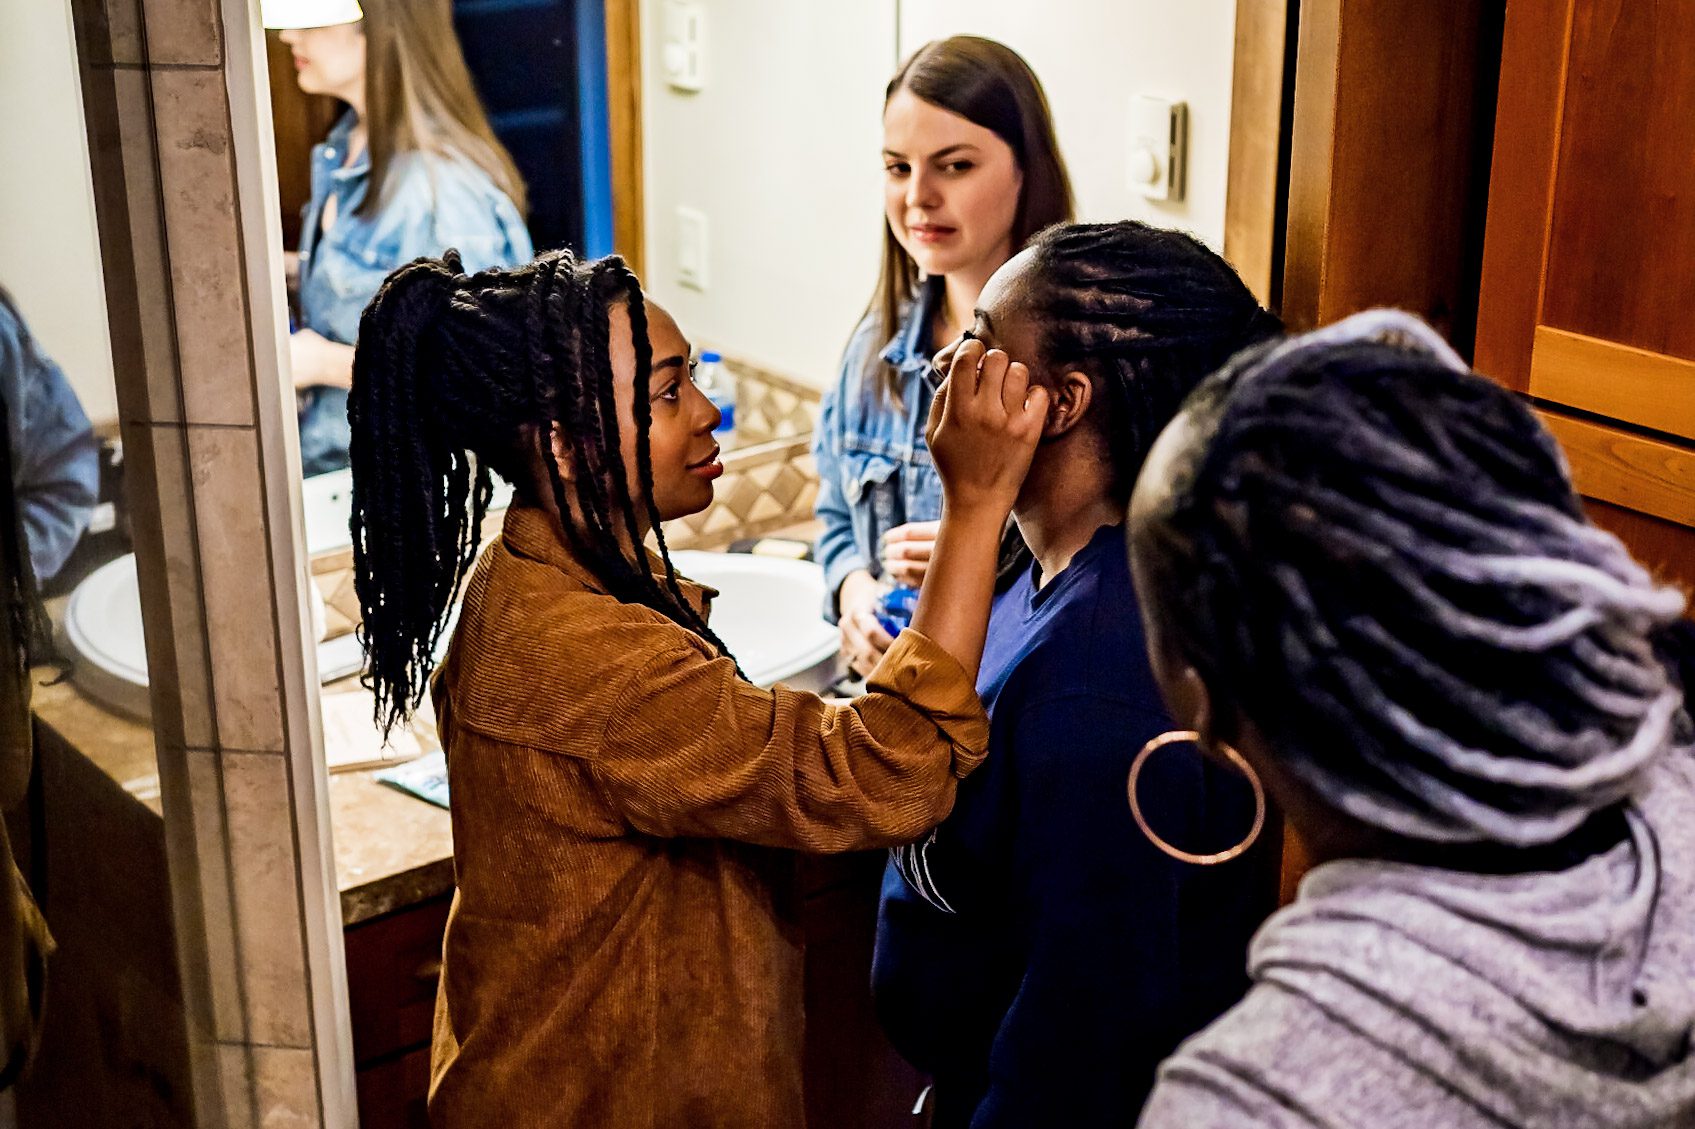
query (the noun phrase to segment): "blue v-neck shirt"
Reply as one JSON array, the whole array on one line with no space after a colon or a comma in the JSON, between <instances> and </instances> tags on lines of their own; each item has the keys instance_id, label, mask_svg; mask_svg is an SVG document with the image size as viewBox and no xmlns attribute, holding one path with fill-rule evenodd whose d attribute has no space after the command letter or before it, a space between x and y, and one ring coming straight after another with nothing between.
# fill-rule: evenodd
<instances>
[{"instance_id":1,"label":"blue v-neck shirt","mask_svg":"<svg viewBox=\"0 0 1695 1129\"><path fill-rule=\"evenodd\" d=\"M884 882L873 977L879 1015L894 1044L913 1064L935 1077L935 1126L1048 1126L1132 1125L1162 1057L1244 994L1247 939L1276 903L1279 845L1274 832L1234 862L1206 869L1176 862L1156 850L1133 823L1125 792L1130 761L1148 739L1173 728L1151 674L1120 526L1107 526L1040 591L1032 570L996 599L977 687L991 717L990 758L962 783L953 813L928 839L894 852ZM1214 851L1242 839L1252 822L1253 796L1243 779L1180 743L1151 756L1139 781L1139 800L1162 836L1191 850Z\"/></svg>"}]
</instances>

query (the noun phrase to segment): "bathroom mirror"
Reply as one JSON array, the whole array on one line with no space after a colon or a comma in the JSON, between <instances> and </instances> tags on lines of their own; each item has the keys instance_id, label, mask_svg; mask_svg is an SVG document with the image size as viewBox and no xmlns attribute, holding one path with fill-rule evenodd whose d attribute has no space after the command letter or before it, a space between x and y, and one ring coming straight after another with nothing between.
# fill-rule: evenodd
<instances>
[{"instance_id":1,"label":"bathroom mirror","mask_svg":"<svg viewBox=\"0 0 1695 1129\"><path fill-rule=\"evenodd\" d=\"M315 358L288 346L305 319L291 253L341 234L341 273L323 276L345 339L363 301L353 282L381 279L380 249L313 206L314 180L348 181L346 79L293 28L263 29L261 0L47 0L0 6L0 88L30 110L0 127L19 174L0 185L0 287L87 417L86 526L40 578L60 654L37 669L34 718L48 741L34 855L19 859L28 878L58 892L49 910L66 982L34 1081L20 1091L22 1124L218 1123L225 1108L261 1121L345 1124L358 1106L369 1124L420 1124L431 1006L429 941L439 937L454 879L449 813L381 781L378 768L435 751L428 716L389 750L376 741L358 663L345 467L306 463L289 378ZM1258 287L1270 286L1287 4L1074 0L1038 7L1009 0L880 0L845 5L759 0L453 0L451 30L485 123L523 187L522 227L530 245L624 254L700 350L718 353L735 417L713 506L664 530L683 570L723 591L715 623L755 678L822 688L835 648L816 571L716 551L761 539L811 540L818 481L810 452L821 403L876 283L883 227L882 92L900 60L928 40L960 32L997 38L1022 53L1045 85L1083 219L1134 218L1187 228L1233 257ZM1144 98L1183 106L1183 192L1155 200L1138 187L1133 113ZM819 1004L822 1037L870 1041L869 1015ZM819 1091L898 1093L890 1080L834 1078ZM858 954L822 952L848 980ZM371 21L407 1L364 0ZM401 988L388 972L419 969Z\"/></svg>"}]
</instances>

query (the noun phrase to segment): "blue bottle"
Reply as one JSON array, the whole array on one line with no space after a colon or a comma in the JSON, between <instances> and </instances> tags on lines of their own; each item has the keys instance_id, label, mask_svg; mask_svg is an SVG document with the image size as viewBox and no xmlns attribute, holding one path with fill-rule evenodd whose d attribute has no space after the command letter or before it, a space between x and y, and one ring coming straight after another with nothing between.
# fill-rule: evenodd
<instances>
[{"instance_id":1,"label":"blue bottle","mask_svg":"<svg viewBox=\"0 0 1695 1129\"><path fill-rule=\"evenodd\" d=\"M905 627L909 626L917 605L919 594L917 589L904 586L896 586L885 593L878 607L877 617L881 626L892 637L898 636Z\"/></svg>"},{"instance_id":2,"label":"blue bottle","mask_svg":"<svg viewBox=\"0 0 1695 1129\"><path fill-rule=\"evenodd\" d=\"M734 379L723 367L721 354L711 351L702 351L694 378L697 386L721 412L722 419L714 433L721 447L727 450L734 446L736 395Z\"/></svg>"}]
</instances>

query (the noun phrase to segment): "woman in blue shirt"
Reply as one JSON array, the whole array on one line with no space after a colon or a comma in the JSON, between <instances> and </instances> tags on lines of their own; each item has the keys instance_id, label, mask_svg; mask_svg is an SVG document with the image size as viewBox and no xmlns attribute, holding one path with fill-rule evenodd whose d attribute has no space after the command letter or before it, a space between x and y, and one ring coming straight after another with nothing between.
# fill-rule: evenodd
<instances>
[{"instance_id":1,"label":"woman in blue shirt","mask_svg":"<svg viewBox=\"0 0 1695 1129\"><path fill-rule=\"evenodd\" d=\"M308 476L347 465L347 396L359 316L387 274L416 258L458 249L467 271L522 264L534 255L524 220L525 187L507 152L495 137L475 92L453 29L449 0L366 0L363 13L357 0L266 0L265 20L292 49L300 87L308 93L335 96L349 107L311 159L311 198L305 210L298 258L290 263L297 327L291 338L291 360L300 403L302 465Z\"/></svg>"},{"instance_id":2,"label":"woman in blue shirt","mask_svg":"<svg viewBox=\"0 0 1695 1129\"><path fill-rule=\"evenodd\" d=\"M1076 1129L1130 1125L1152 1083L1157 1062L1244 994L1248 937L1275 905L1279 862L1276 833L1253 836L1256 797L1243 778L1182 743L1161 751L1138 780L1137 797L1156 835L1187 850L1214 853L1253 839L1244 855L1205 867L1176 863L1140 831L1125 792L1133 756L1147 743L1174 728L1149 665L1143 623L1126 561L1123 517L1143 457L1190 390L1231 355L1279 329L1224 260L1188 235L1130 222L1052 228L997 272L982 291L967 339L1027 364L1032 385L1049 389L1048 422L1013 513L1034 560L994 602L977 686L992 723L987 760L959 789L953 811L926 839L897 850L885 879L873 976L878 1013L896 1048L934 1079L936 1129L1062 1125ZM935 358L945 365L964 343Z\"/></svg>"},{"instance_id":3,"label":"woman in blue shirt","mask_svg":"<svg viewBox=\"0 0 1695 1129\"><path fill-rule=\"evenodd\" d=\"M878 624L874 610L890 581L916 587L922 582L941 509L940 484L923 437L936 382L929 365L932 354L970 325L978 294L989 277L1039 230L1072 217L1072 193L1040 82L1022 58L1004 45L978 37L957 36L921 47L903 66L887 87L884 116L885 226L883 262L877 294L845 350L839 380L826 396L814 447L822 483L816 514L824 527L817 547L829 591L825 616L842 626L844 652L857 674L868 674L892 641Z\"/></svg>"}]
</instances>

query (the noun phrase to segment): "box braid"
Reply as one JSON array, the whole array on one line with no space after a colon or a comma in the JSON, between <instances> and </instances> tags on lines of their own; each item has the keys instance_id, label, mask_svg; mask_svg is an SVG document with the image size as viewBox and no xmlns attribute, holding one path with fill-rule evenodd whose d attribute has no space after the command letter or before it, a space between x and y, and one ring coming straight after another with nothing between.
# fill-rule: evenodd
<instances>
[{"instance_id":1,"label":"box braid","mask_svg":"<svg viewBox=\"0 0 1695 1129\"><path fill-rule=\"evenodd\" d=\"M1035 238L1027 301L1040 330L1039 348L1044 365L1054 371L1077 367L1094 379L1097 419L1114 463L1114 490L1119 502L1127 502L1147 449L1193 388L1237 351L1280 332L1282 323L1260 305L1226 260L1189 235L1132 221L1107 224L1065 224L1047 229Z\"/></svg>"},{"instance_id":2,"label":"box braid","mask_svg":"<svg viewBox=\"0 0 1695 1129\"><path fill-rule=\"evenodd\" d=\"M1186 409L1202 437L1182 456L1150 521L1139 519L1137 564L1164 632L1213 689L1222 715L1239 705L1293 772L1340 810L1376 828L1419 841L1534 845L1556 841L1595 812L1629 797L1656 755L1690 737L1678 690L1655 655L1654 638L1684 607L1682 594L1658 585L1615 538L1585 521L1557 446L1515 396L1470 372L1426 327L1405 315L1376 313L1238 359L1205 386Z\"/></svg>"},{"instance_id":3,"label":"box braid","mask_svg":"<svg viewBox=\"0 0 1695 1129\"><path fill-rule=\"evenodd\" d=\"M724 646L685 597L666 548L653 492L649 431L651 354L641 283L618 256L581 264L567 251L549 252L524 267L465 275L456 251L440 259L421 258L389 276L361 317L349 403L353 489L352 535L367 684L376 692L376 716L385 733L416 710L425 692L447 614L479 549L480 529L492 495L491 471L512 482L522 501L537 502L537 490L547 489L557 507L570 551L621 600L648 607L709 640L722 654ZM618 303L628 311L636 367L634 397L639 491L633 492L625 469L610 351L610 309ZM554 424L566 435L573 483L569 492L550 449ZM648 559L641 534L643 518L657 540L661 569Z\"/></svg>"}]
</instances>

